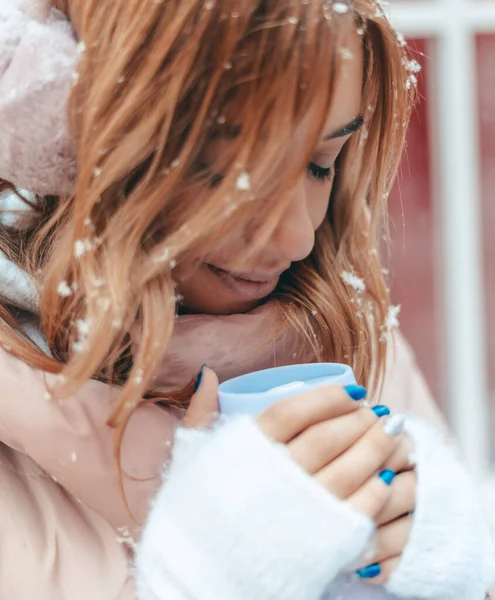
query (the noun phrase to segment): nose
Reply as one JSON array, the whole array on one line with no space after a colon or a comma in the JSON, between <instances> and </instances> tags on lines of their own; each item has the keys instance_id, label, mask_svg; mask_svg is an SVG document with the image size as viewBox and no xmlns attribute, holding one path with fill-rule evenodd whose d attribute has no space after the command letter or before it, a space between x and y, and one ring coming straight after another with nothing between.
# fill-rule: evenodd
<instances>
[{"instance_id":1,"label":"nose","mask_svg":"<svg viewBox=\"0 0 495 600\"><path fill-rule=\"evenodd\" d=\"M280 222L274 232L267 247L268 252L286 262L295 262L300 261L307 257L311 252L313 248L315 239L315 231L309 210L306 191L303 178L301 178L292 193L290 202L285 211Z\"/></svg>"}]
</instances>

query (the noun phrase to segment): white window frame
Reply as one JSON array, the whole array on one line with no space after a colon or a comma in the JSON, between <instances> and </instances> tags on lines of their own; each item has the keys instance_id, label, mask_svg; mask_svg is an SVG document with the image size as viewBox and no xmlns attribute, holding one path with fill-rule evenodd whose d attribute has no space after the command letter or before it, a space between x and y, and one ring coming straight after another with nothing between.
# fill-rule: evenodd
<instances>
[{"instance_id":1,"label":"white window frame","mask_svg":"<svg viewBox=\"0 0 495 600\"><path fill-rule=\"evenodd\" d=\"M490 414L487 377L486 340L486 315L484 301L483 241L481 219L479 113L476 46L476 33L495 33L495 3L487 0L426 0L422 2L395 1L387 7L394 25L408 38L431 38L434 45L434 58L430 65L429 98L432 130L435 213L440 234L437 270L439 289L439 307L442 318L442 340L441 353L447 381L447 404L452 427L468 464L476 475L485 474L490 464Z\"/></svg>"}]
</instances>

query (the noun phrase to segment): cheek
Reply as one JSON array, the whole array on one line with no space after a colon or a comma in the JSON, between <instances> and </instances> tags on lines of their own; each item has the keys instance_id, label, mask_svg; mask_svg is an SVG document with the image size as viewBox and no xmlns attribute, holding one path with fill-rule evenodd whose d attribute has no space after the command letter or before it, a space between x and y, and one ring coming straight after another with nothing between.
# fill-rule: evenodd
<instances>
[{"instance_id":1,"label":"cheek","mask_svg":"<svg viewBox=\"0 0 495 600\"><path fill-rule=\"evenodd\" d=\"M333 179L327 182L317 182L309 181L306 185L306 193L308 212L315 231L318 229L323 222L327 214L333 185Z\"/></svg>"}]
</instances>

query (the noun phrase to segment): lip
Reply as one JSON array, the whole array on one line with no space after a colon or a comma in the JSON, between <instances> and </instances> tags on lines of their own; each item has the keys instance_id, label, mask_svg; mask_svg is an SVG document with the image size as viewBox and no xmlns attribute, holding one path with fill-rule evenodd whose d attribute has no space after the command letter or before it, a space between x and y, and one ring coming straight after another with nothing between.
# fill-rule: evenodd
<instances>
[{"instance_id":1,"label":"lip","mask_svg":"<svg viewBox=\"0 0 495 600\"><path fill-rule=\"evenodd\" d=\"M216 277L228 288L233 291L239 296L246 300L260 300L271 294L275 290L280 278L280 274L274 275L267 275L253 272L249 273L238 273L234 274L213 265L208 264L207 266L210 272Z\"/></svg>"}]
</instances>

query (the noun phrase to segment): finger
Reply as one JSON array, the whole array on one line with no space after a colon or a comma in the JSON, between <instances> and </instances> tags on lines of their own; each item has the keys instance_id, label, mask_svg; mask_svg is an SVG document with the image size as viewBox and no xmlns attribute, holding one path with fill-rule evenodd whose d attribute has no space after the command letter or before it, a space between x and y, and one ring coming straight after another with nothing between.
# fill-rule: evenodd
<instances>
[{"instance_id":1,"label":"finger","mask_svg":"<svg viewBox=\"0 0 495 600\"><path fill-rule=\"evenodd\" d=\"M374 520L387 504L391 496L391 486L377 476L375 476L370 479L354 493L348 497L347 502L356 510L366 515Z\"/></svg>"},{"instance_id":2,"label":"finger","mask_svg":"<svg viewBox=\"0 0 495 600\"><path fill-rule=\"evenodd\" d=\"M218 399L218 378L214 371L206 367L203 367L201 373L198 377L200 385L192 397L189 407L182 422L183 427L201 429L208 428L217 418L219 410Z\"/></svg>"},{"instance_id":3,"label":"finger","mask_svg":"<svg viewBox=\"0 0 495 600\"><path fill-rule=\"evenodd\" d=\"M397 475L395 478L391 487L391 496L387 503L376 517L375 522L379 525L383 525L399 518L415 510L416 502L417 475L415 471L409 471Z\"/></svg>"},{"instance_id":4,"label":"finger","mask_svg":"<svg viewBox=\"0 0 495 600\"><path fill-rule=\"evenodd\" d=\"M358 570L371 563L378 563L383 565L387 560L402 554L409 539L412 528L412 516L407 516L386 525L379 527L376 531L370 544L373 549L374 553L372 557L366 556L366 562L358 566Z\"/></svg>"},{"instance_id":5,"label":"finger","mask_svg":"<svg viewBox=\"0 0 495 600\"><path fill-rule=\"evenodd\" d=\"M404 424L404 416L397 414L387 420L381 419L370 429L350 448L315 475L321 484L340 499L345 499L355 492L375 473L381 470L381 467L397 446L399 436Z\"/></svg>"},{"instance_id":6,"label":"finger","mask_svg":"<svg viewBox=\"0 0 495 600\"><path fill-rule=\"evenodd\" d=\"M409 435L405 432L399 441L398 445L394 452L388 459L383 467L385 469L390 469L397 473L399 473L413 469L415 464L414 448L413 443Z\"/></svg>"},{"instance_id":7,"label":"finger","mask_svg":"<svg viewBox=\"0 0 495 600\"><path fill-rule=\"evenodd\" d=\"M293 460L309 473L313 474L320 470L349 448L377 422L377 416L368 408L362 408L343 416L321 422L307 429L288 444L288 448Z\"/></svg>"},{"instance_id":8,"label":"finger","mask_svg":"<svg viewBox=\"0 0 495 600\"><path fill-rule=\"evenodd\" d=\"M320 422L347 414L356 410L360 407L358 400L365 398L366 390L358 386L350 386L346 388L334 385L316 389L297 395L286 398L268 408L257 419L259 427L269 437L279 443L287 443L304 430Z\"/></svg>"},{"instance_id":9,"label":"finger","mask_svg":"<svg viewBox=\"0 0 495 600\"><path fill-rule=\"evenodd\" d=\"M399 564L401 558L402 557L398 555L383 562L378 564L379 569L377 569L378 573L375 577L370 578L364 577L358 573L362 577L360 578L366 579L368 583L375 585L384 585L389 581L390 577L395 570Z\"/></svg>"}]
</instances>

